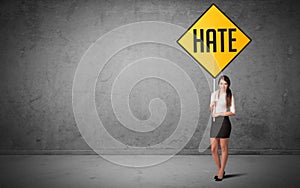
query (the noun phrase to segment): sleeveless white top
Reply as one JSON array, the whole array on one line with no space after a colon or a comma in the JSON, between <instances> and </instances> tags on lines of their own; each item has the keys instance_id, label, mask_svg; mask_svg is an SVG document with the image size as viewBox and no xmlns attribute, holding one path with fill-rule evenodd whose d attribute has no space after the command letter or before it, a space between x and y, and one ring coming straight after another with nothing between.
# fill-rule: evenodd
<instances>
[{"instance_id":1,"label":"sleeveless white top","mask_svg":"<svg viewBox=\"0 0 300 188\"><path fill-rule=\"evenodd\" d=\"M226 112L230 111L231 112L235 114L235 104L233 95L232 94L231 104L230 108L227 109L226 104L226 93L221 94L218 99L218 96L219 90L217 90L211 94L211 99L210 106L212 106L214 102L216 102L215 113Z\"/></svg>"}]
</instances>

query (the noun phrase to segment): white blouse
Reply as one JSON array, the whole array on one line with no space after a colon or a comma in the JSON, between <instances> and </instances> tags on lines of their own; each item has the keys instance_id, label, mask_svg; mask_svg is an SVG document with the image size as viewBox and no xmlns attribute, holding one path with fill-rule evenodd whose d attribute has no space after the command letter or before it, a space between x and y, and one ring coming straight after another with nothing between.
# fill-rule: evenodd
<instances>
[{"instance_id":1,"label":"white blouse","mask_svg":"<svg viewBox=\"0 0 300 188\"><path fill-rule=\"evenodd\" d=\"M218 100L218 94L219 90L217 90L211 94L211 99L210 106L212 106L214 102L216 102L215 113L226 112L230 111L231 112L235 114L235 104L233 95L232 94L231 104L230 108L227 109L226 102L226 93L221 94Z\"/></svg>"}]
</instances>

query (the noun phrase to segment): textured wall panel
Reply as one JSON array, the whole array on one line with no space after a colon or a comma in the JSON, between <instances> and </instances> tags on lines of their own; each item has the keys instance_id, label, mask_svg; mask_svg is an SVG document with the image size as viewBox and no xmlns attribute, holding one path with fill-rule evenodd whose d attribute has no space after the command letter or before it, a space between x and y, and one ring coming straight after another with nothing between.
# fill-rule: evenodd
<instances>
[{"instance_id":1,"label":"textured wall panel","mask_svg":"<svg viewBox=\"0 0 300 188\"><path fill-rule=\"evenodd\" d=\"M0 8L0 87L0 150L8 152L22 150L29 153L34 150L48 151L55 150L90 150L79 131L74 118L72 106L72 85L77 66L86 50L102 35L122 25L142 21L161 21L181 26L187 29L210 5L210 1L110 1L2 1ZM300 77L299 60L299 31L300 15L296 1L256 1L214 1L252 40L246 48L224 71L231 79L236 102L237 115L232 118L233 129L229 148L242 151L267 149L280 150L300 150L299 112L300 100L298 96L300 92L298 81ZM133 45L122 50L109 61L96 83L96 104L99 115L108 126L115 121L115 117L105 105L110 94L106 89L112 84L114 78L125 64L117 64L131 61L149 54L173 60L186 71L193 81L198 92L201 109L198 126L190 141L185 147L188 152L197 150L209 116L208 108L210 96L208 84L201 68L184 54L173 48L158 44L144 44ZM168 114L163 124L173 130L180 115L179 105L180 101L175 89L159 79L149 79L137 84L130 96L130 106L133 113L139 119L149 119L148 103L154 97L161 97L168 107ZM125 142L135 145L147 145L140 140L130 140L122 130L114 129L119 138ZM164 129L158 134L154 134L153 140L158 142L169 134L168 129Z\"/></svg>"}]
</instances>

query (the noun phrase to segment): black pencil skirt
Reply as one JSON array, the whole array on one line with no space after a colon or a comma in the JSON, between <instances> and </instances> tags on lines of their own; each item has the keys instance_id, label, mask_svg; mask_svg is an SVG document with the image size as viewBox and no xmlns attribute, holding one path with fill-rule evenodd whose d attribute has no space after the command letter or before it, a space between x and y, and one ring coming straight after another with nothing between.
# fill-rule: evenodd
<instances>
[{"instance_id":1,"label":"black pencil skirt","mask_svg":"<svg viewBox=\"0 0 300 188\"><path fill-rule=\"evenodd\" d=\"M212 120L212 123L210 133L210 138L228 138L230 137L231 129L231 124L230 120L228 116L220 116L215 118L215 121Z\"/></svg>"}]
</instances>

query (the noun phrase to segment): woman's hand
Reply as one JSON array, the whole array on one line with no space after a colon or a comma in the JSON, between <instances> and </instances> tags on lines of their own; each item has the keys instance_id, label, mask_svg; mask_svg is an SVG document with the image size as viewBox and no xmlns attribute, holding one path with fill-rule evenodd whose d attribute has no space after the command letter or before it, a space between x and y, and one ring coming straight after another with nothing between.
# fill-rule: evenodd
<instances>
[{"instance_id":1,"label":"woman's hand","mask_svg":"<svg viewBox=\"0 0 300 188\"><path fill-rule=\"evenodd\" d=\"M212 113L212 117L214 118L219 116L219 113Z\"/></svg>"},{"instance_id":2,"label":"woman's hand","mask_svg":"<svg viewBox=\"0 0 300 188\"><path fill-rule=\"evenodd\" d=\"M210 112L214 112L213 111L215 107L215 101L210 107Z\"/></svg>"},{"instance_id":3,"label":"woman's hand","mask_svg":"<svg viewBox=\"0 0 300 188\"><path fill-rule=\"evenodd\" d=\"M223 112L219 112L221 113L214 113L213 112L212 117L214 117L224 116L226 114Z\"/></svg>"},{"instance_id":4,"label":"woman's hand","mask_svg":"<svg viewBox=\"0 0 300 188\"><path fill-rule=\"evenodd\" d=\"M231 112L221 112L219 113L212 113L212 117L226 116L234 116L235 114Z\"/></svg>"}]
</instances>

